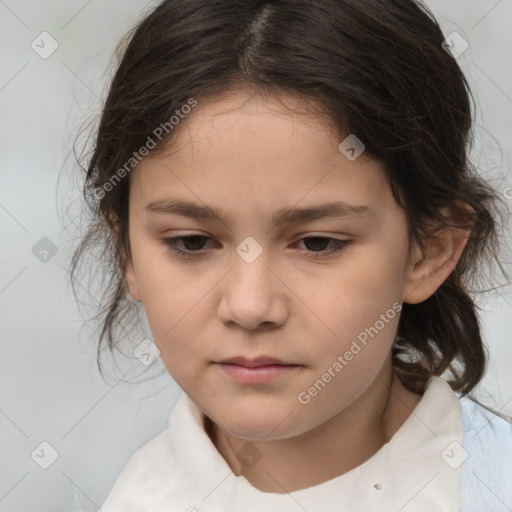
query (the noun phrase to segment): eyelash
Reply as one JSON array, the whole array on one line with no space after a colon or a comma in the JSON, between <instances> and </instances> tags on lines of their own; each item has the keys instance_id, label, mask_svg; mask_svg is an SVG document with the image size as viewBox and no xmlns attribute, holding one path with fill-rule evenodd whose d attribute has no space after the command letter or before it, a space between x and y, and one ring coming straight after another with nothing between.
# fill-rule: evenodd
<instances>
[{"instance_id":1,"label":"eyelash","mask_svg":"<svg viewBox=\"0 0 512 512\"><path fill-rule=\"evenodd\" d=\"M198 237L209 239L212 238L205 235L190 235L186 236L162 239L163 244L181 258L199 258L205 254L198 251L185 251L176 247L177 242ZM341 240L329 237L315 236L301 238L297 243L303 241L303 240L316 239L326 240L335 242L336 246L334 249L323 251L308 251L313 259L316 259L326 255L331 255L342 251L348 247L352 242L352 240Z\"/></svg>"}]
</instances>

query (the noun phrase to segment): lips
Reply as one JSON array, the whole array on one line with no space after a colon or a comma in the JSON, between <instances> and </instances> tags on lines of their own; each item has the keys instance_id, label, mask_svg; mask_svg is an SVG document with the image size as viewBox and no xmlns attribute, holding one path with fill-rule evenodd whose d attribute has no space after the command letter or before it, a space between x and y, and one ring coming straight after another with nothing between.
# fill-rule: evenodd
<instances>
[{"instance_id":1,"label":"lips","mask_svg":"<svg viewBox=\"0 0 512 512\"><path fill-rule=\"evenodd\" d=\"M241 356L238 356L218 361L219 364L234 364L248 368L254 368L266 366L282 365L283 366L298 366L297 364L291 363L275 358L266 356L262 356L252 359Z\"/></svg>"},{"instance_id":2,"label":"lips","mask_svg":"<svg viewBox=\"0 0 512 512\"><path fill-rule=\"evenodd\" d=\"M284 377L289 377L297 373L302 369L302 365L287 363L279 359L270 357L261 357L253 359L242 357L235 357L220 361L215 364L224 375L240 384L249 385L268 385L273 382L283 382Z\"/></svg>"}]
</instances>

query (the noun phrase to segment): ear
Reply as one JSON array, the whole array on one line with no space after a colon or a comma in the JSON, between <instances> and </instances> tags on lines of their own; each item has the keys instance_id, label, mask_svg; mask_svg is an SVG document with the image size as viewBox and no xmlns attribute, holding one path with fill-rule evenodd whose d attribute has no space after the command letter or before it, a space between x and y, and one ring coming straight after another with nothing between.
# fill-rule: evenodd
<instances>
[{"instance_id":1,"label":"ear","mask_svg":"<svg viewBox=\"0 0 512 512\"><path fill-rule=\"evenodd\" d=\"M406 275L406 281L403 294L403 302L411 304L421 303L434 294L453 271L461 256L471 233L471 229L454 228L441 225L437 231L424 242L424 247L414 244ZM441 212L446 218L453 212L448 208L441 208ZM469 207L462 208L467 211Z\"/></svg>"},{"instance_id":2,"label":"ear","mask_svg":"<svg viewBox=\"0 0 512 512\"><path fill-rule=\"evenodd\" d=\"M130 294L134 300L138 302L142 302L142 301L139 289L135 272L133 264L131 260L126 263L125 268L124 275Z\"/></svg>"}]
</instances>

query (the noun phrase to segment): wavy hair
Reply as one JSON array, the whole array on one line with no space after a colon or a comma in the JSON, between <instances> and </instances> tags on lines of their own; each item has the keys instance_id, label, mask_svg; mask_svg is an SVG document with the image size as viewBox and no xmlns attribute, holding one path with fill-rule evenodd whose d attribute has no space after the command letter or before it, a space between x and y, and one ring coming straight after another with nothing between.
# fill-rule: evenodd
<instances>
[{"instance_id":1,"label":"wavy hair","mask_svg":"<svg viewBox=\"0 0 512 512\"><path fill-rule=\"evenodd\" d=\"M103 292L94 321L99 322L98 353L105 342L112 352L127 332L129 322L140 322L140 305L131 300L122 272L131 257L128 236L128 176L105 194L106 184L147 140L156 127L165 124L191 97L201 102L230 91L246 89L283 102L292 97L300 100L305 109L325 117L341 141L350 133L364 141L366 154L383 164L394 197L406 215L410 242L423 243L432 233L430 221L472 231L470 238L453 272L430 298L419 304L404 304L393 349L393 367L404 386L421 394L430 376L451 372L450 387L464 395L476 386L486 370L487 355L471 286L481 279L484 267L496 261L506 276L498 258L498 194L479 174L469 159L473 118L470 88L455 58L443 47L444 35L433 14L422 3L409 0L163 0L125 36L117 50L118 62L94 137L94 146L84 166L83 193L93 218L72 257L71 272L74 291L86 252L98 250ZM172 149L174 137L186 124L186 118L173 130L168 130L151 153ZM456 214L452 220L439 213L444 206L459 211L462 204L471 206L470 218Z\"/></svg>"}]
</instances>

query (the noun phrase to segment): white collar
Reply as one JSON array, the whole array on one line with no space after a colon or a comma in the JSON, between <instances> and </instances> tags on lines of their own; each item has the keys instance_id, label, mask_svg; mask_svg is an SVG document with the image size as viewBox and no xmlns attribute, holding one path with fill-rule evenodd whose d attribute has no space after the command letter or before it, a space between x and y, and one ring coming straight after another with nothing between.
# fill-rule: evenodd
<instances>
[{"instance_id":1,"label":"white collar","mask_svg":"<svg viewBox=\"0 0 512 512\"><path fill-rule=\"evenodd\" d=\"M203 413L185 393L181 395L171 414L166 436L166 453L158 453L162 461L168 458L158 480L176 483L179 478L180 502L198 511L226 511L241 512L322 510L324 512L346 510L353 512L383 511L418 512L454 512L460 510L460 466L462 462L463 442L462 412L459 400L446 381L440 377L431 377L422 398L412 413L388 443L364 463L348 472L321 484L287 494L265 493L252 486L245 477L235 475L203 429ZM173 510L170 506L177 498L168 498L167 510Z\"/></svg>"}]
</instances>

